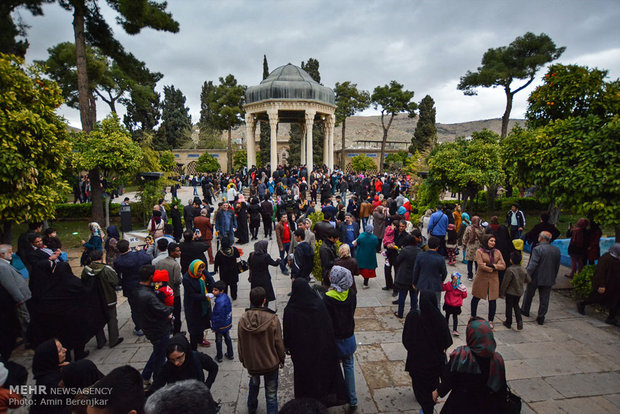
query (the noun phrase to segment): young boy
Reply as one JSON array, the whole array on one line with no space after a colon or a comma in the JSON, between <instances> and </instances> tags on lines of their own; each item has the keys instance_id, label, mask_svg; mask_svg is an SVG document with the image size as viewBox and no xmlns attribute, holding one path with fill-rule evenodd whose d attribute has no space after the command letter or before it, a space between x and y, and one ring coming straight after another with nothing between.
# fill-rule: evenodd
<instances>
[{"instance_id":1,"label":"young boy","mask_svg":"<svg viewBox=\"0 0 620 414\"><path fill-rule=\"evenodd\" d=\"M211 326L216 336L216 362L222 362L222 337L225 341L227 350L226 355L227 359L232 360L234 357L233 347L229 331L230 331L232 324L232 309L231 302L228 296L225 292L227 287L223 281L218 281L214 283L213 292L215 303L211 317Z\"/></svg>"},{"instance_id":2,"label":"young boy","mask_svg":"<svg viewBox=\"0 0 620 414\"><path fill-rule=\"evenodd\" d=\"M524 292L524 283L530 283L531 279L526 270L522 268L520 264L522 259L520 251L513 251L510 256L511 265L506 271L500 289L500 297L505 297L506 305L506 320L502 323L509 329L511 329L512 319L512 311L514 308L515 317L517 324L517 329L522 331L523 325L519 302Z\"/></svg>"}]
</instances>

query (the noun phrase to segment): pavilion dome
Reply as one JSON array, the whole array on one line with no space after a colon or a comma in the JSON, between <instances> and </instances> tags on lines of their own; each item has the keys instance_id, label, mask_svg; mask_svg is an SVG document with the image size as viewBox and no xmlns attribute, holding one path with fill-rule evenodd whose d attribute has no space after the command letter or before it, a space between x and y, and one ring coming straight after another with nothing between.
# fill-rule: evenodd
<instances>
[{"instance_id":1,"label":"pavilion dome","mask_svg":"<svg viewBox=\"0 0 620 414\"><path fill-rule=\"evenodd\" d=\"M335 94L330 88L323 86L311 78L309 74L300 67L290 64L278 67L272 73L258 85L249 87L246 91L245 96L245 103L248 104L266 100L310 100L331 105L335 105Z\"/></svg>"}]
</instances>

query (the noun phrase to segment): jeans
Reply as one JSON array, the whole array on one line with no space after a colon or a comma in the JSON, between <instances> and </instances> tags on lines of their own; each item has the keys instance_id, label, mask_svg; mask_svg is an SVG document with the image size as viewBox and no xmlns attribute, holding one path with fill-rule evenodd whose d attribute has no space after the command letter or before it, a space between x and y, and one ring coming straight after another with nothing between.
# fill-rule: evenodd
<instances>
[{"instance_id":1,"label":"jeans","mask_svg":"<svg viewBox=\"0 0 620 414\"><path fill-rule=\"evenodd\" d=\"M467 265L468 279L473 279L473 269L475 263L475 267L476 273L478 268L477 262L474 261L476 260L469 260L468 262L467 260Z\"/></svg>"},{"instance_id":2,"label":"jeans","mask_svg":"<svg viewBox=\"0 0 620 414\"><path fill-rule=\"evenodd\" d=\"M398 313L399 317L404 317L404 310L405 302L408 292L410 297L410 310L412 311L418 308L417 292L411 287L407 290L398 290Z\"/></svg>"},{"instance_id":3,"label":"jeans","mask_svg":"<svg viewBox=\"0 0 620 414\"><path fill-rule=\"evenodd\" d=\"M265 393L267 414L277 414L278 412L277 394L278 382L278 368L272 372L264 375L265 387ZM249 413L251 414L256 412L258 404L258 395L260 387L260 381L261 375L251 375L249 383L249 391L247 404Z\"/></svg>"},{"instance_id":4,"label":"jeans","mask_svg":"<svg viewBox=\"0 0 620 414\"><path fill-rule=\"evenodd\" d=\"M493 322L496 311L496 300L489 300L488 303L488 312L489 310L488 317L488 321ZM471 317L473 318L477 316L477 307L480 300L480 299L474 296L473 295L471 302Z\"/></svg>"},{"instance_id":5,"label":"jeans","mask_svg":"<svg viewBox=\"0 0 620 414\"><path fill-rule=\"evenodd\" d=\"M519 239L520 239L522 235L522 231L519 230L519 226L518 225L516 226L511 225L510 228L510 232L511 238L512 240Z\"/></svg>"},{"instance_id":6,"label":"jeans","mask_svg":"<svg viewBox=\"0 0 620 414\"><path fill-rule=\"evenodd\" d=\"M169 342L169 335L167 332L165 335L151 342L153 346L153 351L142 372L142 378L145 380L150 380L151 376L156 375L164 364L166 359L165 351L167 346Z\"/></svg>"},{"instance_id":7,"label":"jeans","mask_svg":"<svg viewBox=\"0 0 620 414\"><path fill-rule=\"evenodd\" d=\"M283 243L283 250L280 250L280 257L281 261L280 266L282 273L286 272L286 266L287 262L286 257L287 257L290 246L290 242L288 243Z\"/></svg>"},{"instance_id":8,"label":"jeans","mask_svg":"<svg viewBox=\"0 0 620 414\"><path fill-rule=\"evenodd\" d=\"M227 357L232 358L234 354L232 343L229 331L224 332L215 332L216 340L216 358L221 359L223 355L222 352L222 338L224 338L226 345L227 350L226 355Z\"/></svg>"},{"instance_id":9,"label":"jeans","mask_svg":"<svg viewBox=\"0 0 620 414\"><path fill-rule=\"evenodd\" d=\"M368 222L369 217L363 217L365 218L361 218L362 226L362 230L364 230Z\"/></svg>"},{"instance_id":10,"label":"jeans","mask_svg":"<svg viewBox=\"0 0 620 414\"><path fill-rule=\"evenodd\" d=\"M344 377L347 388L351 406L357 406L357 400L355 386L354 363L354 354L352 354L342 359L341 360L344 373Z\"/></svg>"}]
</instances>

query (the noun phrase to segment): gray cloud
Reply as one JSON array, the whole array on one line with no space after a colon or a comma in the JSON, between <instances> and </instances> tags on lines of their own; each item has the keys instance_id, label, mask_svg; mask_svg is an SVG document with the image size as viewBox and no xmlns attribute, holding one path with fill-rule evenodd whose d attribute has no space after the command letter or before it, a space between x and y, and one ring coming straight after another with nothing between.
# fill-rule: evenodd
<instances>
[{"instance_id":1,"label":"gray cloud","mask_svg":"<svg viewBox=\"0 0 620 414\"><path fill-rule=\"evenodd\" d=\"M609 70L612 77L620 77L620 24L620 4L615 0L594 0L585 2L578 0L467 1L323 0L255 0L218 2L201 0L178 0L169 2L168 9L181 24L178 35L148 30L134 36L126 35L119 26L114 28L117 36L127 49L146 62L150 69L165 74L157 88L172 84L185 93L194 122L199 116L201 83L232 73L240 83L251 85L259 83L262 75L262 55L267 55L271 70L289 62L297 65L311 57L319 59L322 83L331 87L337 82L351 80L367 91L396 79L415 93L416 101L429 94L436 100L438 121L447 123L501 117L506 102L501 89L480 89L478 97L467 97L455 89L459 79L467 70L475 70L487 48L505 45L526 32L547 33L558 45L568 47L560 62L584 64ZM59 42L73 40L70 13L53 4L45 7L45 17L33 17L23 10L20 15L33 27L29 30L30 49L26 59L44 59L48 48ZM512 117L523 117L527 98L533 87L516 95ZM79 126L79 114L64 107L63 112L72 125ZM114 21L115 13L103 6L103 10L110 23ZM98 118L106 116L105 106L99 103Z\"/></svg>"}]
</instances>

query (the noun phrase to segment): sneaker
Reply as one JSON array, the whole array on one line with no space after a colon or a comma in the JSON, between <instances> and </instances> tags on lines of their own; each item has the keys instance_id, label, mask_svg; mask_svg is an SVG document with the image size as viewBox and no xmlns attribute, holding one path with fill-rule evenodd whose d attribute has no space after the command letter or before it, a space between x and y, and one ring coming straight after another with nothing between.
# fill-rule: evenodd
<instances>
[{"instance_id":1,"label":"sneaker","mask_svg":"<svg viewBox=\"0 0 620 414\"><path fill-rule=\"evenodd\" d=\"M203 340L203 341L198 344L205 347L210 347L211 343L208 340L204 339Z\"/></svg>"},{"instance_id":2,"label":"sneaker","mask_svg":"<svg viewBox=\"0 0 620 414\"><path fill-rule=\"evenodd\" d=\"M221 357L217 357L217 355L215 359L218 363L222 363L223 362L223 358Z\"/></svg>"},{"instance_id":3,"label":"sneaker","mask_svg":"<svg viewBox=\"0 0 620 414\"><path fill-rule=\"evenodd\" d=\"M494 325L492 321L489 321L488 324L489 324L491 329L493 330L494 329Z\"/></svg>"},{"instance_id":4,"label":"sneaker","mask_svg":"<svg viewBox=\"0 0 620 414\"><path fill-rule=\"evenodd\" d=\"M386 286L385 286L381 288L382 290L387 291L392 289Z\"/></svg>"},{"instance_id":5,"label":"sneaker","mask_svg":"<svg viewBox=\"0 0 620 414\"><path fill-rule=\"evenodd\" d=\"M367 285L362 285L363 290L364 289L368 289L370 287Z\"/></svg>"},{"instance_id":6,"label":"sneaker","mask_svg":"<svg viewBox=\"0 0 620 414\"><path fill-rule=\"evenodd\" d=\"M234 355L226 355L226 358L229 360L234 360Z\"/></svg>"},{"instance_id":7,"label":"sneaker","mask_svg":"<svg viewBox=\"0 0 620 414\"><path fill-rule=\"evenodd\" d=\"M140 329L135 329L134 327L133 333L134 335L139 336L144 336L144 332Z\"/></svg>"},{"instance_id":8,"label":"sneaker","mask_svg":"<svg viewBox=\"0 0 620 414\"><path fill-rule=\"evenodd\" d=\"M506 328L511 329L511 324L507 323L507 321L505 321L502 323Z\"/></svg>"},{"instance_id":9,"label":"sneaker","mask_svg":"<svg viewBox=\"0 0 620 414\"><path fill-rule=\"evenodd\" d=\"M460 333L456 330L453 331L453 336L459 337L460 335Z\"/></svg>"},{"instance_id":10,"label":"sneaker","mask_svg":"<svg viewBox=\"0 0 620 414\"><path fill-rule=\"evenodd\" d=\"M468 281L472 282L473 281L473 277L471 278L468 277Z\"/></svg>"}]
</instances>

